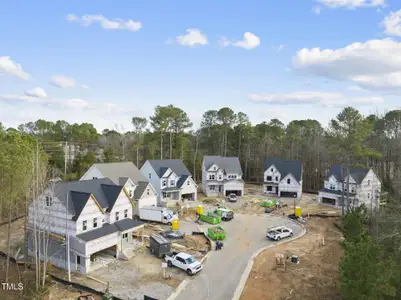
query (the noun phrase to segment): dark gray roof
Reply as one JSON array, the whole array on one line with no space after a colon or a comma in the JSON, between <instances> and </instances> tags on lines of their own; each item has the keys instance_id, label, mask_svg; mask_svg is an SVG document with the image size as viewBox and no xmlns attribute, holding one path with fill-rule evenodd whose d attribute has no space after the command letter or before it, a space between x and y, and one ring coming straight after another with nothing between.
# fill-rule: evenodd
<instances>
[{"instance_id":1,"label":"dark gray roof","mask_svg":"<svg viewBox=\"0 0 401 300\"><path fill-rule=\"evenodd\" d=\"M107 209L108 212L110 212L114 206L115 203L123 188L123 186L114 185L110 185L102 184L101 187L108 201L109 205Z\"/></svg>"},{"instance_id":2,"label":"dark gray roof","mask_svg":"<svg viewBox=\"0 0 401 300\"><path fill-rule=\"evenodd\" d=\"M119 231L119 229L113 224L108 224L106 223L101 227L97 229L82 233L76 236L78 238L86 242L94 240L114 233Z\"/></svg>"},{"instance_id":3,"label":"dark gray roof","mask_svg":"<svg viewBox=\"0 0 401 300\"><path fill-rule=\"evenodd\" d=\"M68 211L77 219L82 211L82 210L88 199L85 194L93 194L95 198L103 209L111 209L123 187L115 185L109 178L103 178L101 179L95 179L82 181L62 182L55 184L54 189L55 196L59 199L64 206L67 206L67 197L68 199ZM85 204L82 204L83 201Z\"/></svg>"},{"instance_id":4,"label":"dark gray roof","mask_svg":"<svg viewBox=\"0 0 401 300\"><path fill-rule=\"evenodd\" d=\"M177 191L180 189L177 185L176 187L168 187L161 189L162 192L166 192Z\"/></svg>"},{"instance_id":5,"label":"dark gray roof","mask_svg":"<svg viewBox=\"0 0 401 300\"><path fill-rule=\"evenodd\" d=\"M130 178L136 185L139 182L148 182L148 180L132 162L117 162L115 163L100 163L94 164L100 171L104 176L109 178L116 184L120 184L120 178Z\"/></svg>"},{"instance_id":6,"label":"dark gray roof","mask_svg":"<svg viewBox=\"0 0 401 300\"><path fill-rule=\"evenodd\" d=\"M148 160L151 165L159 177L159 178L165 173L166 169L166 168L170 168L173 172L179 176L186 175L191 176L191 174L181 160L175 159L168 159L164 160Z\"/></svg>"},{"instance_id":7,"label":"dark gray roof","mask_svg":"<svg viewBox=\"0 0 401 300\"><path fill-rule=\"evenodd\" d=\"M368 168L350 168L350 176L355 180L357 184L360 184L366 176L370 169ZM326 179L328 180L331 176L335 177L337 181L341 182L341 164L337 164L333 165L328 174ZM344 173L343 175L345 178L346 174L346 170L344 166Z\"/></svg>"},{"instance_id":8,"label":"dark gray roof","mask_svg":"<svg viewBox=\"0 0 401 300\"><path fill-rule=\"evenodd\" d=\"M320 192L331 193L331 194L342 195L342 191L329 189L325 188L324 188L320 190ZM350 192L349 195L357 195L354 193ZM345 191L344 195L346 198L347 193Z\"/></svg>"},{"instance_id":9,"label":"dark gray roof","mask_svg":"<svg viewBox=\"0 0 401 300\"><path fill-rule=\"evenodd\" d=\"M134 220L130 218L125 218L127 219L120 220L114 223L114 224L119 230L120 231L124 231L140 226L144 224L145 222L138 220Z\"/></svg>"},{"instance_id":10,"label":"dark gray roof","mask_svg":"<svg viewBox=\"0 0 401 300\"><path fill-rule=\"evenodd\" d=\"M189 176L188 175L184 175L182 176L181 176L177 182L177 187L180 188L181 188L184 183Z\"/></svg>"},{"instance_id":11,"label":"dark gray roof","mask_svg":"<svg viewBox=\"0 0 401 300\"><path fill-rule=\"evenodd\" d=\"M291 173L295 178L298 182L302 180L302 162L299 160L283 160L279 158L265 158L264 167L264 171L265 171L270 167L273 165L277 168L281 175L282 180L285 176L286 176Z\"/></svg>"},{"instance_id":12,"label":"dark gray roof","mask_svg":"<svg viewBox=\"0 0 401 300\"><path fill-rule=\"evenodd\" d=\"M243 174L240 162L238 157L232 157L212 156L204 156L204 162L206 169L210 168L213 164L215 164L224 171L225 174L237 174L241 175Z\"/></svg>"},{"instance_id":13,"label":"dark gray roof","mask_svg":"<svg viewBox=\"0 0 401 300\"><path fill-rule=\"evenodd\" d=\"M73 204L74 210L75 208L75 213L76 213L73 219L76 220L82 211L89 199L91 195L91 193L84 192L70 191L70 198Z\"/></svg>"},{"instance_id":14,"label":"dark gray roof","mask_svg":"<svg viewBox=\"0 0 401 300\"><path fill-rule=\"evenodd\" d=\"M150 183L144 182L139 182L138 186L135 188L134 193L134 199L138 200L143 194L146 188L149 184Z\"/></svg>"}]
</instances>

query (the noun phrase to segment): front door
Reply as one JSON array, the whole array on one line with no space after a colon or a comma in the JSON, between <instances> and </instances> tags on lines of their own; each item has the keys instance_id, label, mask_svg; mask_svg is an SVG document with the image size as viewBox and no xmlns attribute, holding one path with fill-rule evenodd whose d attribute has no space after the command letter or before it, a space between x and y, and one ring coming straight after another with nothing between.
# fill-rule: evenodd
<instances>
[{"instance_id":1,"label":"front door","mask_svg":"<svg viewBox=\"0 0 401 300\"><path fill-rule=\"evenodd\" d=\"M76 257L76 270L79 271L80 270L81 258L78 254Z\"/></svg>"},{"instance_id":2,"label":"front door","mask_svg":"<svg viewBox=\"0 0 401 300\"><path fill-rule=\"evenodd\" d=\"M278 187L275 187L275 193L278 194Z\"/></svg>"}]
</instances>

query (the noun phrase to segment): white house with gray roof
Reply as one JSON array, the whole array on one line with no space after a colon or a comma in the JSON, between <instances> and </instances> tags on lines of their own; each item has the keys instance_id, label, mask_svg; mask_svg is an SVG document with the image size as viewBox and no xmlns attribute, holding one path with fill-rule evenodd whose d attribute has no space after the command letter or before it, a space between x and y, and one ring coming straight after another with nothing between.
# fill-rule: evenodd
<instances>
[{"instance_id":1,"label":"white house with gray roof","mask_svg":"<svg viewBox=\"0 0 401 300\"><path fill-rule=\"evenodd\" d=\"M381 182L379 178L372 169L366 168L350 168L349 187L349 196L351 206L358 206L364 203L368 209L375 209L379 207L381 190ZM347 194L347 172L345 167L337 164L330 169L324 182L324 188L319 191L317 200L321 203L341 207L342 205L343 183L344 181L344 199L346 202Z\"/></svg>"},{"instance_id":2,"label":"white house with gray roof","mask_svg":"<svg viewBox=\"0 0 401 300\"><path fill-rule=\"evenodd\" d=\"M70 267L72 271L86 274L96 269L104 266L106 262L112 261L110 254L116 258L127 259L134 246L132 242L132 231L142 227L143 222L132 220L133 201L124 187L120 185L116 185L108 178L81 181L53 183L36 199L28 205L28 254L34 256L35 235L40 231L49 233L49 240L47 250L47 256L50 262L58 267L67 269L66 248L68 236L70 248ZM44 260L43 238L41 238L40 257Z\"/></svg>"},{"instance_id":3,"label":"white house with gray roof","mask_svg":"<svg viewBox=\"0 0 401 300\"><path fill-rule=\"evenodd\" d=\"M159 204L168 200L192 200L196 201L197 197L197 186L193 179L191 174L181 160L175 159L167 159L163 160L147 160L141 169L142 173L152 184L158 194Z\"/></svg>"},{"instance_id":4,"label":"white house with gray roof","mask_svg":"<svg viewBox=\"0 0 401 300\"><path fill-rule=\"evenodd\" d=\"M300 199L302 195L302 162L299 160L283 160L279 158L265 158L264 166L263 185L263 190L265 194L269 195L273 195L281 197L289 197L293 198L295 196L296 199Z\"/></svg>"},{"instance_id":5,"label":"white house with gray roof","mask_svg":"<svg viewBox=\"0 0 401 300\"><path fill-rule=\"evenodd\" d=\"M114 163L97 163L91 166L91 168L82 176L80 180L89 180L101 178L109 178L115 184L124 186L127 191L130 198L135 200L134 214L139 216L139 208L146 206L156 206L157 202L158 194L153 186L149 181L132 162L118 162Z\"/></svg>"},{"instance_id":6,"label":"white house with gray roof","mask_svg":"<svg viewBox=\"0 0 401 300\"><path fill-rule=\"evenodd\" d=\"M238 157L207 156L204 156L202 166L202 187L203 193L207 196L214 196L223 195L227 196L232 193L242 196L244 195L244 182L242 178L243 174L239 159Z\"/></svg>"}]
</instances>

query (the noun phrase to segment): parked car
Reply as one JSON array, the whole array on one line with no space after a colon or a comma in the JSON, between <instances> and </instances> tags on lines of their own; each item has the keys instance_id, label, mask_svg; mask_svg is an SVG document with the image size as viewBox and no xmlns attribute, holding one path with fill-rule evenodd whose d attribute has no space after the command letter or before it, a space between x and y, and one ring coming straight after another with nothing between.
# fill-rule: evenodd
<instances>
[{"instance_id":1,"label":"parked car","mask_svg":"<svg viewBox=\"0 0 401 300\"><path fill-rule=\"evenodd\" d=\"M173 251L172 255L166 255L165 257L168 267L170 267L174 266L183 270L190 276L191 276L201 271L203 267L202 267L201 263L197 261L194 257L188 254L183 252L178 253Z\"/></svg>"},{"instance_id":2,"label":"parked car","mask_svg":"<svg viewBox=\"0 0 401 300\"><path fill-rule=\"evenodd\" d=\"M290 228L283 226L279 227L276 227L268 229L266 237L272 240L278 241L283 238L289 237L293 235L293 231Z\"/></svg>"},{"instance_id":3,"label":"parked car","mask_svg":"<svg viewBox=\"0 0 401 300\"><path fill-rule=\"evenodd\" d=\"M229 194L228 200L231 202L236 202L237 200L237 195L234 193L230 193L232 194Z\"/></svg>"}]
</instances>

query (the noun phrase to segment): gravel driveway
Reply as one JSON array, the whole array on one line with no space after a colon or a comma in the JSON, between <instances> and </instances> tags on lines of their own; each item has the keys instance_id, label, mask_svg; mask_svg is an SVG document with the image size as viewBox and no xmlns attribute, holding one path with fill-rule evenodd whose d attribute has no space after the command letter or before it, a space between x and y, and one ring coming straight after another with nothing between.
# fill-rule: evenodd
<instances>
[{"instance_id":1,"label":"gravel driveway","mask_svg":"<svg viewBox=\"0 0 401 300\"><path fill-rule=\"evenodd\" d=\"M234 219L228 222L221 223L227 233L227 237L224 243L224 248L219 251L212 251L204 264L202 272L190 279L188 284L184 291L182 291L176 299L179 300L231 300L251 256L259 249L275 243L266 239L266 234L267 228L275 226L287 226L293 229L294 236L300 235L302 231L302 227L289 220L273 216L263 215L259 216L253 215L246 215L236 214Z\"/></svg>"}]
</instances>

